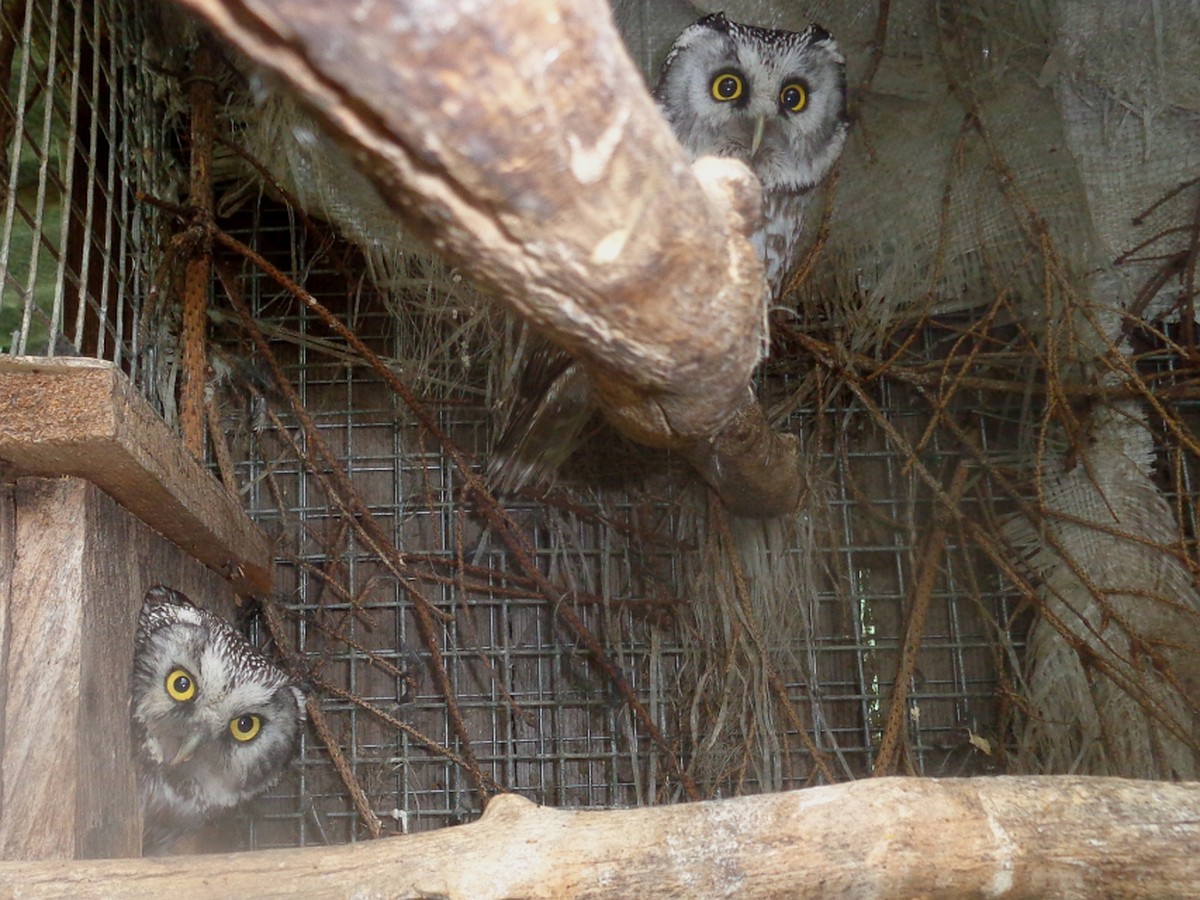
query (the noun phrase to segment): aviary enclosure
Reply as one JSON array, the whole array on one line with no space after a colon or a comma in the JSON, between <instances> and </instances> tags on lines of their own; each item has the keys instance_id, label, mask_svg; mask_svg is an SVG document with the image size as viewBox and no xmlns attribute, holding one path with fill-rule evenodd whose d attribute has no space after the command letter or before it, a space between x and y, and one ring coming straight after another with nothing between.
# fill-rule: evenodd
<instances>
[{"instance_id":1,"label":"aviary enclosure","mask_svg":"<svg viewBox=\"0 0 1200 900\"><path fill-rule=\"evenodd\" d=\"M493 495L484 475L494 442L521 398L530 334L518 318L409 234L352 162L275 80L169 3L5 0L1 36L0 354L110 359L240 502L273 543L274 589L241 609L246 628L313 687L316 713L287 779L203 847L271 848L340 843L467 822L500 790L566 809L643 805L775 791L887 774L1079 773L1190 781L1200 768L1200 645L1196 518L1198 359L1194 314L1200 233L1200 74L1193 62L1200 21L1195 3L1013 2L720 3L731 18L784 28L820 20L847 54L853 129L838 171L811 219L805 260L782 304L769 310L770 348L754 383L770 426L799 440L803 490L797 509L765 518L732 515L678 455L638 446L598 418L549 491ZM675 34L706 8L625 0L615 11L631 53L650 80Z\"/></svg>"}]
</instances>

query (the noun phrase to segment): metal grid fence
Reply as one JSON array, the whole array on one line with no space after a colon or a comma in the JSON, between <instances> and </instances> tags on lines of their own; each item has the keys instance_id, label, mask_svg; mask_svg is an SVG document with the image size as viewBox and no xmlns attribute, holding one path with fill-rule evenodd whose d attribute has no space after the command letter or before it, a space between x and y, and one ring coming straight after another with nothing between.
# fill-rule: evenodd
<instances>
[{"instance_id":1,"label":"metal grid fence","mask_svg":"<svg viewBox=\"0 0 1200 900\"><path fill-rule=\"evenodd\" d=\"M2 210L0 217L0 353L18 355L80 355L116 361L151 399L172 395L164 334L170 330L170 310L159 304L155 268L162 258L163 231L160 212L138 200L139 190L167 198L178 193L171 147L169 82L147 50L144 4L111 2L75 3L52 0L5 2L0 20L0 127Z\"/></svg>"}]
</instances>

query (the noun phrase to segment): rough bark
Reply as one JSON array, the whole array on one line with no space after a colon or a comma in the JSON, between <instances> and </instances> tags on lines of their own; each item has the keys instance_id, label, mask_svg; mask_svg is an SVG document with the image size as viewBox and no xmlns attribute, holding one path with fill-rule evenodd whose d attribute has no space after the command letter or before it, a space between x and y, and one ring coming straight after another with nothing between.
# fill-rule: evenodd
<instances>
[{"instance_id":1,"label":"rough bark","mask_svg":"<svg viewBox=\"0 0 1200 900\"><path fill-rule=\"evenodd\" d=\"M733 160L703 160L691 168L623 48L605 4L568 0L479 3L415 0L353 4L353 10L318 0L177 0L200 14L248 55L281 76L353 157L384 198L416 231L586 367L601 408L618 429L639 443L682 450L734 511L768 516L793 509L802 491L796 444L771 431L760 411L747 415L747 384L764 346L764 287L760 264L746 239L756 217L759 194L749 170Z\"/></svg>"},{"instance_id":2,"label":"rough bark","mask_svg":"<svg viewBox=\"0 0 1200 900\"><path fill-rule=\"evenodd\" d=\"M619 811L579 812L541 808L509 794L493 799L479 823L355 845L225 855L94 862L0 863L0 894L24 896L221 897L241 896L494 898L499 897L792 897L815 896L896 897L1147 897L1200 896L1200 786L1110 779L1009 777L983 779L876 779L774 795Z\"/></svg>"}]
</instances>

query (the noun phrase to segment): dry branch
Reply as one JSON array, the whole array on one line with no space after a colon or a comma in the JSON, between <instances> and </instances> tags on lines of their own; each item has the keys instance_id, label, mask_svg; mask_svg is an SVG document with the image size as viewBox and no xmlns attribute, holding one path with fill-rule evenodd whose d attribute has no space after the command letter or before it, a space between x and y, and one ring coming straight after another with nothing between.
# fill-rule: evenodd
<instances>
[{"instance_id":1,"label":"dry branch","mask_svg":"<svg viewBox=\"0 0 1200 900\"><path fill-rule=\"evenodd\" d=\"M24 896L223 897L235 896L542 897L852 896L875 897L952 896L1159 897L1200 895L1200 786L1109 779L1006 777L989 779L877 779L772 795L630 810L576 812L541 808L510 794L493 799L479 823L349 846L165 859L0 864L0 894Z\"/></svg>"},{"instance_id":2,"label":"dry branch","mask_svg":"<svg viewBox=\"0 0 1200 900\"><path fill-rule=\"evenodd\" d=\"M208 357L205 338L208 293L212 278L211 244L200 229L188 245L181 301L182 312L181 331L183 380L180 399L180 423L185 445L196 458L202 460L204 455L204 398ZM213 78L215 63L214 52L207 41L201 43L194 53L188 93L191 110L190 184L189 203L202 223L213 215L212 160L215 102Z\"/></svg>"},{"instance_id":3,"label":"dry branch","mask_svg":"<svg viewBox=\"0 0 1200 900\"><path fill-rule=\"evenodd\" d=\"M178 0L200 14L251 57L279 74L344 146L394 210L442 252L550 338L576 356L590 375L598 404L617 428L642 444L680 449L735 511L767 516L793 509L803 493L795 440L772 432L748 390L749 376L761 355L764 335L762 266L745 238L757 216L758 192L746 167L732 160L704 160L692 168L646 92L602 4L554 0L515 4L417 3L413 0L360 5L350 17L338 5L306 0Z\"/></svg>"}]
</instances>

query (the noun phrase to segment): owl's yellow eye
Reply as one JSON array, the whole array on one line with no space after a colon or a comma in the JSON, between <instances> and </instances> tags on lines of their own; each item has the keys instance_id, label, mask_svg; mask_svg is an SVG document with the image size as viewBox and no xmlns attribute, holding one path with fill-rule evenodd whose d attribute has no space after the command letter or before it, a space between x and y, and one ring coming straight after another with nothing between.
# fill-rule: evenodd
<instances>
[{"instance_id":1,"label":"owl's yellow eye","mask_svg":"<svg viewBox=\"0 0 1200 900\"><path fill-rule=\"evenodd\" d=\"M722 73L717 76L712 83L711 92L714 99L720 102L726 102L736 100L743 95L743 83L740 77L732 73Z\"/></svg>"},{"instance_id":2,"label":"owl's yellow eye","mask_svg":"<svg viewBox=\"0 0 1200 900\"><path fill-rule=\"evenodd\" d=\"M166 679L165 688L169 696L174 700L180 702L190 701L196 695L196 685L190 673L180 667L171 671Z\"/></svg>"},{"instance_id":3,"label":"owl's yellow eye","mask_svg":"<svg viewBox=\"0 0 1200 900\"><path fill-rule=\"evenodd\" d=\"M230 731L234 738L241 742L248 742L257 736L261 728L261 719L255 714L244 714L231 720L229 724Z\"/></svg>"},{"instance_id":4,"label":"owl's yellow eye","mask_svg":"<svg viewBox=\"0 0 1200 900\"><path fill-rule=\"evenodd\" d=\"M780 103L787 110L793 112L803 111L807 104L807 92L803 84L797 83L788 83L782 89L780 95Z\"/></svg>"}]
</instances>

